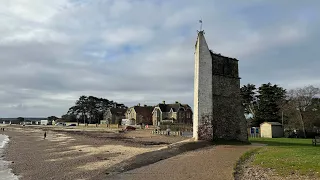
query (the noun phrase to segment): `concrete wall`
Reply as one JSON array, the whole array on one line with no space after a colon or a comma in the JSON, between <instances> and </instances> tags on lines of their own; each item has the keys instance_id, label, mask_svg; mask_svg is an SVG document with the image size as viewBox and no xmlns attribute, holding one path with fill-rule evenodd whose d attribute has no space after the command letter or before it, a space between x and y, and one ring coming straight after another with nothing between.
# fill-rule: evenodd
<instances>
[{"instance_id":1,"label":"concrete wall","mask_svg":"<svg viewBox=\"0 0 320 180\"><path fill-rule=\"evenodd\" d=\"M213 112L212 86L212 60L210 52L208 46L204 37L203 31L199 31L195 51L195 63L194 86L194 109L193 120L194 118L193 127L193 136L195 140L202 139L198 134L199 128L204 123L203 121L206 116L212 117ZM213 132L208 132L211 133Z\"/></svg>"}]
</instances>

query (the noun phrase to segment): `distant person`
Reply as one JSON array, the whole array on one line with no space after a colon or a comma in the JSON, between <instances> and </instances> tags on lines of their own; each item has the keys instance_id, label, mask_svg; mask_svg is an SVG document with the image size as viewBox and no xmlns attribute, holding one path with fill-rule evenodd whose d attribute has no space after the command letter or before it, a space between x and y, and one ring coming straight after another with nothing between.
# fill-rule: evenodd
<instances>
[{"instance_id":1,"label":"distant person","mask_svg":"<svg viewBox=\"0 0 320 180\"><path fill-rule=\"evenodd\" d=\"M46 138L47 134L45 131L44 136L44 140Z\"/></svg>"},{"instance_id":2,"label":"distant person","mask_svg":"<svg viewBox=\"0 0 320 180\"><path fill-rule=\"evenodd\" d=\"M168 129L166 130L167 132L168 137L170 134L170 128L166 128Z\"/></svg>"}]
</instances>

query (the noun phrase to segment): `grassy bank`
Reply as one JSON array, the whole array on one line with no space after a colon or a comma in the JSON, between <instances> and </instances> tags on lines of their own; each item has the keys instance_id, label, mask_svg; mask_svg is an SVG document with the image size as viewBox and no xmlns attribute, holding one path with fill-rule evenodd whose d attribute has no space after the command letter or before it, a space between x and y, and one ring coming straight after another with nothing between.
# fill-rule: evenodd
<instances>
[{"instance_id":1,"label":"grassy bank","mask_svg":"<svg viewBox=\"0 0 320 180\"><path fill-rule=\"evenodd\" d=\"M312 139L305 139L275 138L271 139L263 138L252 138L249 142L256 143L261 143L269 145L263 148L256 154L253 164L258 165L265 168L271 168L276 170L278 174L283 176L295 173L302 175L314 175L320 177L320 146L312 146Z\"/></svg>"}]
</instances>

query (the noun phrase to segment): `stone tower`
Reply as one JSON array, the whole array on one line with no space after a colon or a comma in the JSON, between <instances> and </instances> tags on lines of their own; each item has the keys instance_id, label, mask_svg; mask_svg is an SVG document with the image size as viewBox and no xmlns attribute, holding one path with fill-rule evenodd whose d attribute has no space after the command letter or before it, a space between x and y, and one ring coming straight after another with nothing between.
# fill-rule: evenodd
<instances>
[{"instance_id":1,"label":"stone tower","mask_svg":"<svg viewBox=\"0 0 320 180\"><path fill-rule=\"evenodd\" d=\"M244 115L244 110L241 104L240 89L240 81L238 67L238 59L226 57L212 52L207 45L204 35L204 31L200 31L198 34L195 50L195 64L194 87L194 109L193 132L193 136L195 140L201 140L205 139L208 140L217 139L232 140L247 141L248 137L246 127L246 121Z\"/></svg>"}]
</instances>

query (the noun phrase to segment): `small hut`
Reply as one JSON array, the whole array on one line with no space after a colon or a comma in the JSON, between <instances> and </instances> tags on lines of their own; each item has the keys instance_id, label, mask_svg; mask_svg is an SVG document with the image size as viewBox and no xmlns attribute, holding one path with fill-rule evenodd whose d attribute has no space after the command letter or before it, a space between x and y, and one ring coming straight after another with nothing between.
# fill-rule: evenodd
<instances>
[{"instance_id":1,"label":"small hut","mask_svg":"<svg viewBox=\"0 0 320 180\"><path fill-rule=\"evenodd\" d=\"M284 131L281 123L277 122L265 122L261 124L260 125L261 137L268 138L276 138L283 137L284 135Z\"/></svg>"}]
</instances>

